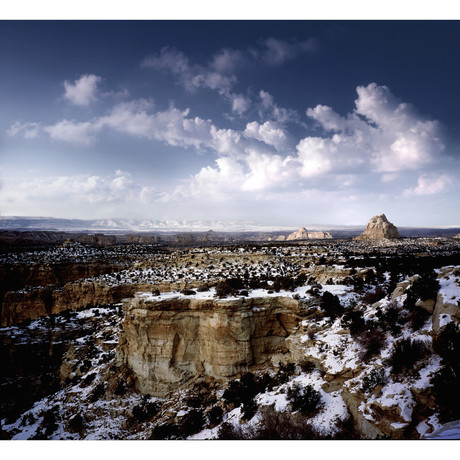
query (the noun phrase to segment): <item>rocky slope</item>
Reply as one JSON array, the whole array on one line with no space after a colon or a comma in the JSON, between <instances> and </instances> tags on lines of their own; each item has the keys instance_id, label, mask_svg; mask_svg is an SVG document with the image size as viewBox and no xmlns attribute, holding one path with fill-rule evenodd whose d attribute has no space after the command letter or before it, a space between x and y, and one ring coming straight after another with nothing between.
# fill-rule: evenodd
<instances>
[{"instance_id":1,"label":"rocky slope","mask_svg":"<svg viewBox=\"0 0 460 460\"><path fill-rule=\"evenodd\" d=\"M299 439L326 438L367 438L417 439L428 435L460 413L458 405L457 353L452 360L451 348L459 347L460 264L457 241L439 239L410 241L388 240L383 246L339 241L306 242L295 245L247 246L183 250L146 257L120 271L72 281L61 286L37 287L7 293L9 326L0 328L2 367L0 378L1 405L7 408L8 419L2 415L0 436L22 439L163 439L268 438L284 437ZM129 297L121 307L101 305L124 297ZM41 310L42 318L30 321L26 312ZM223 286L232 292L219 296Z\"/></svg>"},{"instance_id":2,"label":"rocky slope","mask_svg":"<svg viewBox=\"0 0 460 460\"><path fill-rule=\"evenodd\" d=\"M382 215L375 216L371 218L365 230L362 234L355 238L357 240L373 240L392 239L399 238L399 233L396 227L391 223L388 220L384 214L380 214Z\"/></svg>"}]
</instances>

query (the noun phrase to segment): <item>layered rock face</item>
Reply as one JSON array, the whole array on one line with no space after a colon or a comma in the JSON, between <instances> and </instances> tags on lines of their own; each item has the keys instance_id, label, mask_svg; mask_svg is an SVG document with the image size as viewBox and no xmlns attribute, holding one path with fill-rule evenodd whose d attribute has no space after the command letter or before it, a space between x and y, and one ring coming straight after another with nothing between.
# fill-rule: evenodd
<instances>
[{"instance_id":1,"label":"layered rock face","mask_svg":"<svg viewBox=\"0 0 460 460\"><path fill-rule=\"evenodd\" d=\"M264 362L271 354L285 346L285 339L294 329L298 323L298 302L290 297L259 298L226 300L177 298L159 301L141 294L126 302L124 306L125 316L117 350L117 364L127 364L137 377L137 387L142 392L157 396L161 396L192 378L199 375L207 375L216 378L226 378L248 371L249 366Z\"/></svg>"},{"instance_id":2,"label":"layered rock face","mask_svg":"<svg viewBox=\"0 0 460 460\"><path fill-rule=\"evenodd\" d=\"M15 325L28 320L33 320L43 316L60 313L67 310L77 310L102 305L117 303L124 299L133 297L136 292L146 292L155 289L164 292L200 287L200 283L175 283L167 282L151 284L153 283L146 283L121 284L111 286L101 282L83 280L65 284L61 287L38 287L25 291L19 291L7 292L4 298L0 316L0 323L2 327Z\"/></svg>"},{"instance_id":3,"label":"layered rock face","mask_svg":"<svg viewBox=\"0 0 460 460\"><path fill-rule=\"evenodd\" d=\"M399 238L399 233L396 227L391 223L388 220L384 214L380 214L382 215L372 217L369 222L364 232L359 236L354 239L359 240L371 240L392 239Z\"/></svg>"},{"instance_id":4,"label":"layered rock face","mask_svg":"<svg viewBox=\"0 0 460 460\"><path fill-rule=\"evenodd\" d=\"M302 240L313 239L331 239L332 237L329 232L318 231L314 232L310 232L308 231L304 228L300 228L298 231L294 232L287 236L286 241Z\"/></svg>"}]
</instances>

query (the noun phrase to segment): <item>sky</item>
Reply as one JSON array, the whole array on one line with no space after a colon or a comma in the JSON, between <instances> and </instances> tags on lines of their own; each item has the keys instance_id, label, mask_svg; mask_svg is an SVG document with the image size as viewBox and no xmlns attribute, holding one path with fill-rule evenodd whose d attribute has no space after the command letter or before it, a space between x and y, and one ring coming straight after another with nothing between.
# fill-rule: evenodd
<instances>
[{"instance_id":1,"label":"sky","mask_svg":"<svg viewBox=\"0 0 460 460\"><path fill-rule=\"evenodd\" d=\"M226 20L42 21L4 20L0 22L0 212L2 216L46 216L83 219L114 218L172 220L244 221L263 226L365 225L373 215L384 213L397 226L460 226L460 62L458 55L460 32L459 21L307 20Z\"/></svg>"}]
</instances>

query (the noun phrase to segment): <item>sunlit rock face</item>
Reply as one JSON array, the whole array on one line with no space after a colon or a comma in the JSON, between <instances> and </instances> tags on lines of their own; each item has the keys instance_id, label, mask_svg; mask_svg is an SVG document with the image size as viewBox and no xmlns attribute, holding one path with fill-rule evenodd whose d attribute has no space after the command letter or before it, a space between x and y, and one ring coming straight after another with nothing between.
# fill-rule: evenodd
<instances>
[{"instance_id":1,"label":"sunlit rock face","mask_svg":"<svg viewBox=\"0 0 460 460\"><path fill-rule=\"evenodd\" d=\"M195 376L206 375L216 378L226 378L248 371L249 367L266 361L270 355L285 346L285 338L290 335L298 323L298 301L289 297L222 299L198 299L178 298L159 300L142 295L138 295L124 304L125 318L120 336L117 357L119 364L127 364L132 370L137 378L137 387L142 392L160 396L184 383Z\"/></svg>"},{"instance_id":2,"label":"sunlit rock face","mask_svg":"<svg viewBox=\"0 0 460 460\"><path fill-rule=\"evenodd\" d=\"M359 240L371 240L392 239L399 238L399 233L397 228L393 224L389 222L384 213L380 215L372 217L369 222L364 232L359 236L354 239Z\"/></svg>"},{"instance_id":3,"label":"sunlit rock face","mask_svg":"<svg viewBox=\"0 0 460 460\"><path fill-rule=\"evenodd\" d=\"M328 239L332 238L332 237L329 232L318 231L312 232L308 231L304 228L300 228L298 231L294 232L287 236L286 240L289 241L301 240L314 239Z\"/></svg>"}]
</instances>

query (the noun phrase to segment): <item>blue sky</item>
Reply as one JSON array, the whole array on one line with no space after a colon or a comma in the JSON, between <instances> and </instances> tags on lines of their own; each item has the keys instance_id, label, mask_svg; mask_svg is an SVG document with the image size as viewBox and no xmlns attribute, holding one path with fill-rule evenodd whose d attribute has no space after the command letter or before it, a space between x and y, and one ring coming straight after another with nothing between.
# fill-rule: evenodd
<instances>
[{"instance_id":1,"label":"blue sky","mask_svg":"<svg viewBox=\"0 0 460 460\"><path fill-rule=\"evenodd\" d=\"M400 226L459 226L460 87L458 83L460 32L459 21L1 21L0 27L0 214L78 218L114 218L249 221L259 225L289 226L365 224L371 216L384 212L391 221Z\"/></svg>"}]
</instances>

